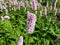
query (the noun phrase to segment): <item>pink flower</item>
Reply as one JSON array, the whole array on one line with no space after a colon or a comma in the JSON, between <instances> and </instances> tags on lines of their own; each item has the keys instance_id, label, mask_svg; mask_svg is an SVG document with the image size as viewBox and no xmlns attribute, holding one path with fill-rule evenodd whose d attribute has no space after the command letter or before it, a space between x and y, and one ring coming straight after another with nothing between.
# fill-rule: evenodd
<instances>
[{"instance_id":1,"label":"pink flower","mask_svg":"<svg viewBox=\"0 0 60 45\"><path fill-rule=\"evenodd\" d=\"M27 33L29 34L33 33L35 26L36 19L36 15L32 13L28 13L27 16Z\"/></svg>"},{"instance_id":2,"label":"pink flower","mask_svg":"<svg viewBox=\"0 0 60 45\"><path fill-rule=\"evenodd\" d=\"M18 41L17 45L23 45L23 36L20 36L19 40Z\"/></svg>"},{"instance_id":3,"label":"pink flower","mask_svg":"<svg viewBox=\"0 0 60 45\"><path fill-rule=\"evenodd\" d=\"M55 17L57 12L56 5L58 0L54 0L54 7Z\"/></svg>"},{"instance_id":4,"label":"pink flower","mask_svg":"<svg viewBox=\"0 0 60 45\"><path fill-rule=\"evenodd\" d=\"M30 3L31 7L33 10L37 10L37 6L38 6L37 0L31 0Z\"/></svg>"},{"instance_id":5,"label":"pink flower","mask_svg":"<svg viewBox=\"0 0 60 45\"><path fill-rule=\"evenodd\" d=\"M10 17L8 16L4 16L4 19L10 19Z\"/></svg>"},{"instance_id":6,"label":"pink flower","mask_svg":"<svg viewBox=\"0 0 60 45\"><path fill-rule=\"evenodd\" d=\"M25 7L24 3L25 2L21 1L19 3L20 6Z\"/></svg>"},{"instance_id":7,"label":"pink flower","mask_svg":"<svg viewBox=\"0 0 60 45\"><path fill-rule=\"evenodd\" d=\"M13 0L14 5L17 6L18 4L17 0Z\"/></svg>"},{"instance_id":8,"label":"pink flower","mask_svg":"<svg viewBox=\"0 0 60 45\"><path fill-rule=\"evenodd\" d=\"M56 9L56 5L58 0L54 0L54 11Z\"/></svg>"},{"instance_id":9,"label":"pink flower","mask_svg":"<svg viewBox=\"0 0 60 45\"><path fill-rule=\"evenodd\" d=\"M8 0L9 4L13 4L13 0Z\"/></svg>"},{"instance_id":10,"label":"pink flower","mask_svg":"<svg viewBox=\"0 0 60 45\"><path fill-rule=\"evenodd\" d=\"M1 3L4 3L4 0L0 0Z\"/></svg>"},{"instance_id":11,"label":"pink flower","mask_svg":"<svg viewBox=\"0 0 60 45\"><path fill-rule=\"evenodd\" d=\"M10 17L8 16L1 16L2 21L3 20L10 19Z\"/></svg>"},{"instance_id":12,"label":"pink flower","mask_svg":"<svg viewBox=\"0 0 60 45\"><path fill-rule=\"evenodd\" d=\"M0 9L2 9L2 4L0 2Z\"/></svg>"}]
</instances>

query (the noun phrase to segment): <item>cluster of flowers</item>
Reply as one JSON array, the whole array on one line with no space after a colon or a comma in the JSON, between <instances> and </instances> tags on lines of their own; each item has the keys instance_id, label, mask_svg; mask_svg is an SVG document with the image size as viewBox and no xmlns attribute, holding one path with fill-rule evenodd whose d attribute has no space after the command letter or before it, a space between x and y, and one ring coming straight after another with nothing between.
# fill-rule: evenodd
<instances>
[{"instance_id":1,"label":"cluster of flowers","mask_svg":"<svg viewBox=\"0 0 60 45\"><path fill-rule=\"evenodd\" d=\"M17 0L9 0L6 2L4 3L4 0L0 0L0 8L2 10L5 9L6 15L8 14L8 10L7 7L10 7L10 9L9 10L12 11L13 10L16 11L18 9L20 10L20 8L21 6L25 8L26 11L27 7L32 8L32 9L37 11L38 8L42 9L40 10L40 15L42 16L42 15L47 15L47 12L48 10L52 10L53 8L52 8L53 6L52 6L53 4L51 3L51 5L49 6L49 4L47 0L47 3L45 7L43 8L43 6L42 5L41 2L44 2L42 0L40 0L40 3L37 0L30 0L30 4L28 0L21 0L21 1L17 1ZM57 4L58 0L54 0L54 11L55 11L55 17L57 12L60 11L59 9L56 8L56 4ZM12 7L12 5L15 7L11 8ZM26 6L25 6L26 3ZM3 5L3 4L5 4ZM7 4L9 4L7 5ZM10 5L8 6L8 5ZM44 12L42 13L42 12Z\"/></svg>"},{"instance_id":2,"label":"cluster of flowers","mask_svg":"<svg viewBox=\"0 0 60 45\"><path fill-rule=\"evenodd\" d=\"M4 8L7 16L8 12L7 6L4 2L4 0L0 0L0 10L1 12ZM3 4L4 4L4 5L3 6Z\"/></svg>"},{"instance_id":3,"label":"cluster of flowers","mask_svg":"<svg viewBox=\"0 0 60 45\"><path fill-rule=\"evenodd\" d=\"M32 13L28 12L28 14L27 14L27 32L28 34L32 34L34 30L35 27L35 22L36 22L36 15ZM30 5L31 5L31 7L33 10L37 10L38 6L39 3L37 2L37 0L30 0ZM18 42L18 45L23 45L23 42L22 41L24 40L22 38L24 37L21 38L21 36ZM56 12L58 12L56 11L56 3L57 3L57 0L54 0L56 2L54 4L55 15L56 15ZM44 11L45 13L44 14L47 15L47 8L45 6ZM40 14L42 16L42 12L43 12L43 10L40 11ZM50 10L52 10L52 4L51 3ZM47 2L47 7L48 7L48 2ZM42 1L41 1L42 2ZM22 40L21 39L22 39Z\"/></svg>"},{"instance_id":4,"label":"cluster of flowers","mask_svg":"<svg viewBox=\"0 0 60 45\"><path fill-rule=\"evenodd\" d=\"M17 1L17 0L8 0L6 3L4 3L4 0L0 0L0 8L2 12L2 10L5 9L6 12L6 15L8 14L8 10L7 7L8 7L9 4L9 7L12 7L13 4L14 8L12 8L10 10L13 10L16 11L16 9L19 9L20 10L20 6L24 7L25 9L26 9L26 7L31 7L33 10L37 11L37 8L39 8L39 7L42 8L43 7L41 4L41 3L38 3L38 1L37 0L30 0L30 5L28 4L28 0L25 1L25 0ZM35 27L35 24L36 24L36 15L32 13L28 12L28 14L27 14L27 32L28 34L32 34L34 30ZM49 7L49 5L47 1L47 4L46 7L44 7L44 9L40 10L40 14L42 17L43 13L42 12L44 12L44 15L47 15L47 8L49 9L50 8L50 10L52 10L52 3L51 6ZM23 36L20 36L20 37L19 39L17 45L23 45ZM54 0L54 11L55 11L55 16L57 12L57 10L56 10L57 8L56 7L57 0ZM5 20L5 19L10 19L10 17L9 16L1 16L2 20ZM27 3L27 6L25 7L25 2ZM42 0L39 1L42 2ZM7 3L8 3L8 6ZM3 5L3 4L5 4ZM16 7L17 7L17 8Z\"/></svg>"}]
</instances>

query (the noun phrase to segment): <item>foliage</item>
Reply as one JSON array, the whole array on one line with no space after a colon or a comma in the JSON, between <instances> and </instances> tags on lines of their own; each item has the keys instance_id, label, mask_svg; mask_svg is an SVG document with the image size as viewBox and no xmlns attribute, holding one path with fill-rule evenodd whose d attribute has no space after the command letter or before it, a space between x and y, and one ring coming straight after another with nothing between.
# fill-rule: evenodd
<instances>
[{"instance_id":1,"label":"foliage","mask_svg":"<svg viewBox=\"0 0 60 45\"><path fill-rule=\"evenodd\" d=\"M27 11L24 11L24 9L22 6L19 12L19 10L15 11L12 10L11 12L10 10L8 15L11 17L10 20L1 20L0 18L0 45L17 45L18 38L22 35L24 38L24 45L60 45L60 43L55 43L54 40L59 37L60 37L60 29L58 25L60 24L60 20L58 20L52 15L54 15L54 11L52 10L53 11L48 11L48 15L49 15L51 16L46 16L42 15L44 16L40 16L39 12L36 14L37 18L36 26L35 27L35 32L34 30L33 34L30 35L26 33L26 29L27 15ZM30 10L28 11L35 13L33 10L29 9L26 10ZM4 15L5 13L4 14L4 10L3 13L0 14L1 15L5 16ZM59 14L58 13L58 15L59 15Z\"/></svg>"}]
</instances>

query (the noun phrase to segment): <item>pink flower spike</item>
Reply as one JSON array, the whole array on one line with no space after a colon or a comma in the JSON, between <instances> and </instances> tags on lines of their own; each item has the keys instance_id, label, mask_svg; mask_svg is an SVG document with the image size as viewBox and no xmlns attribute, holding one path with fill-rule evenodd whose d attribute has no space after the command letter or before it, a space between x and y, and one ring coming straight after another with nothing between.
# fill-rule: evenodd
<instances>
[{"instance_id":1,"label":"pink flower spike","mask_svg":"<svg viewBox=\"0 0 60 45\"><path fill-rule=\"evenodd\" d=\"M23 45L23 36L20 36L19 40L18 41L17 45Z\"/></svg>"},{"instance_id":2,"label":"pink flower spike","mask_svg":"<svg viewBox=\"0 0 60 45\"><path fill-rule=\"evenodd\" d=\"M31 0L30 3L30 5L33 10L37 10L38 3L37 0Z\"/></svg>"},{"instance_id":3,"label":"pink flower spike","mask_svg":"<svg viewBox=\"0 0 60 45\"><path fill-rule=\"evenodd\" d=\"M10 17L8 16L4 16L4 19L10 19Z\"/></svg>"},{"instance_id":4,"label":"pink flower spike","mask_svg":"<svg viewBox=\"0 0 60 45\"><path fill-rule=\"evenodd\" d=\"M36 15L32 13L28 13L27 16L27 33L29 34L33 33L35 26L36 19Z\"/></svg>"}]
</instances>

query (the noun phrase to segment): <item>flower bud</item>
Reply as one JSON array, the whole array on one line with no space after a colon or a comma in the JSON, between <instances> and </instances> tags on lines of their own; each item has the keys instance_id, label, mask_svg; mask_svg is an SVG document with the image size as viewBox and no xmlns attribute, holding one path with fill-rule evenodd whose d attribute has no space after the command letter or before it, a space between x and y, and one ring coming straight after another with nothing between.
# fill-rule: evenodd
<instances>
[{"instance_id":1,"label":"flower bud","mask_svg":"<svg viewBox=\"0 0 60 45\"><path fill-rule=\"evenodd\" d=\"M23 36L20 36L19 40L18 41L17 45L23 45Z\"/></svg>"}]
</instances>

